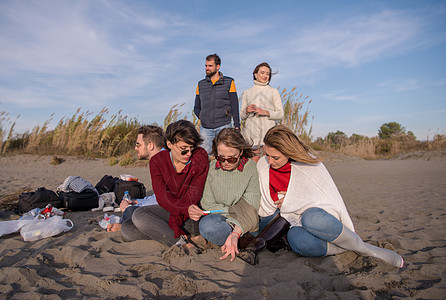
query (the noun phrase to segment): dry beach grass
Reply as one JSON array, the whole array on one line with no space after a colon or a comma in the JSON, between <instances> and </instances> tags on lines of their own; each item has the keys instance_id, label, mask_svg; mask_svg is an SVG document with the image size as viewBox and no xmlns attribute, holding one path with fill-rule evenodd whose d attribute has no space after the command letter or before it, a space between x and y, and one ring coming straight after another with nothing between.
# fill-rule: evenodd
<instances>
[{"instance_id":1,"label":"dry beach grass","mask_svg":"<svg viewBox=\"0 0 446 300\"><path fill-rule=\"evenodd\" d=\"M444 233L446 222L446 156L444 152L421 152L411 155L405 155L394 159L369 161L344 155L326 154L326 164L343 196L359 235L368 242L398 251L407 262L403 269L397 269L373 258L357 256L353 251L326 258L304 258L283 250L276 253L264 252L260 255L260 265L250 266L238 259L233 262L219 260L219 248L209 247L202 255L188 256L174 248L169 248L155 241L123 242L119 232L107 233L98 226L103 212L69 212L66 217L76 224L70 232L34 242L24 242L19 233L0 237L0 299L60 299L81 298L104 299L124 298L129 299L314 299L386 299L395 298L446 299L446 241ZM78 175L95 184L104 175L133 174L151 190L150 178L146 166L129 167L109 166L108 160L65 157L61 164L51 165L52 156L17 155L0 157L0 201L13 201L17 194L25 189L35 189L42 186L55 190L68 175ZM0 217L2 221L19 218L4 204Z\"/></svg>"}]
</instances>

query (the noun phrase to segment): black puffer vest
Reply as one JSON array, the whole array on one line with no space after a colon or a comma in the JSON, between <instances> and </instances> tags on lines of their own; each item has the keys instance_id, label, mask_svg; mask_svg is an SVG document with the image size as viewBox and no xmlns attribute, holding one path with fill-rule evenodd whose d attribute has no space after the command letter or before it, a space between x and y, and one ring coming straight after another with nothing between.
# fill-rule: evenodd
<instances>
[{"instance_id":1,"label":"black puffer vest","mask_svg":"<svg viewBox=\"0 0 446 300\"><path fill-rule=\"evenodd\" d=\"M225 125L231 122L232 115L229 96L230 85L233 80L231 77L221 76L219 80L214 85L209 77L208 77L198 82L199 94L201 102L201 108L200 115L198 116L201 121L201 125L205 128L212 129Z\"/></svg>"}]
</instances>

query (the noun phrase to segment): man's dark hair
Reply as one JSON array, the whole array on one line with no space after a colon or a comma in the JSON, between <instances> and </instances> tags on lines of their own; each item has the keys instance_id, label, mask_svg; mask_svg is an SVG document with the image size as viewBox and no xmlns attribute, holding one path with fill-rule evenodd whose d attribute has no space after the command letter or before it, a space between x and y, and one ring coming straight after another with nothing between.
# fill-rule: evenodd
<instances>
[{"instance_id":1,"label":"man's dark hair","mask_svg":"<svg viewBox=\"0 0 446 300\"><path fill-rule=\"evenodd\" d=\"M160 149L164 147L165 144L163 131L161 127L152 125L147 125L140 127L138 130L138 135L141 134L143 135L143 139L146 145L147 144L151 142L155 144L156 148Z\"/></svg>"},{"instance_id":2,"label":"man's dark hair","mask_svg":"<svg viewBox=\"0 0 446 300\"><path fill-rule=\"evenodd\" d=\"M206 61L209 61L214 60L215 64L217 65L221 65L221 60L219 56L215 53L213 54L211 54L206 57Z\"/></svg>"},{"instance_id":3,"label":"man's dark hair","mask_svg":"<svg viewBox=\"0 0 446 300\"><path fill-rule=\"evenodd\" d=\"M172 144L176 144L177 142L182 141L194 147L198 147L203 141L200 135L193 124L189 121L185 120L179 120L179 121L172 123L168 126L166 130L165 135L166 140L172 143Z\"/></svg>"}]
</instances>

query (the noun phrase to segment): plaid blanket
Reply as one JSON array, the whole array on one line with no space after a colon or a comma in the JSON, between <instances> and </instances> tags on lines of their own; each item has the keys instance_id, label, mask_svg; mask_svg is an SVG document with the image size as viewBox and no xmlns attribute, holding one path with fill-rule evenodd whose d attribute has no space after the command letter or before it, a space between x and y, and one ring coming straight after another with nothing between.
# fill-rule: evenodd
<instances>
[{"instance_id":1,"label":"plaid blanket","mask_svg":"<svg viewBox=\"0 0 446 300\"><path fill-rule=\"evenodd\" d=\"M73 191L79 193L87 189L90 189L95 191L95 192L99 194L95 187L88 181L79 176L70 176L65 179L65 180L57 189L57 191L69 192Z\"/></svg>"}]
</instances>

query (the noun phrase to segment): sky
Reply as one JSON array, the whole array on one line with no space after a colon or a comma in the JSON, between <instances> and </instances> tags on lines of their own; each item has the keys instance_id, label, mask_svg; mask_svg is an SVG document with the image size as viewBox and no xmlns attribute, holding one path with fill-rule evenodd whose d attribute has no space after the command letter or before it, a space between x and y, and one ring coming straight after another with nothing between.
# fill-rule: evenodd
<instances>
[{"instance_id":1,"label":"sky","mask_svg":"<svg viewBox=\"0 0 446 300\"><path fill-rule=\"evenodd\" d=\"M325 137L329 132L344 131L349 137L352 133L376 137L381 124L397 121L420 140L431 138L436 134L446 134L446 1L425 0L361 1L215 1L87 0L83 1L57 0L50 1L0 0L0 112L7 112L11 120L16 122L15 131L21 133L43 124L53 114L50 128L63 118L73 116L78 108L97 114L105 107L110 111L108 116L120 112L145 124L162 123L171 106L184 104L181 109L191 120L197 82L205 76L205 56L215 52L221 57L223 74L234 78L238 95L253 85L252 73L256 65L265 61L271 65L274 73L270 85L280 89L297 87L297 92L307 98L305 107L309 107L313 137Z\"/></svg>"}]
</instances>

